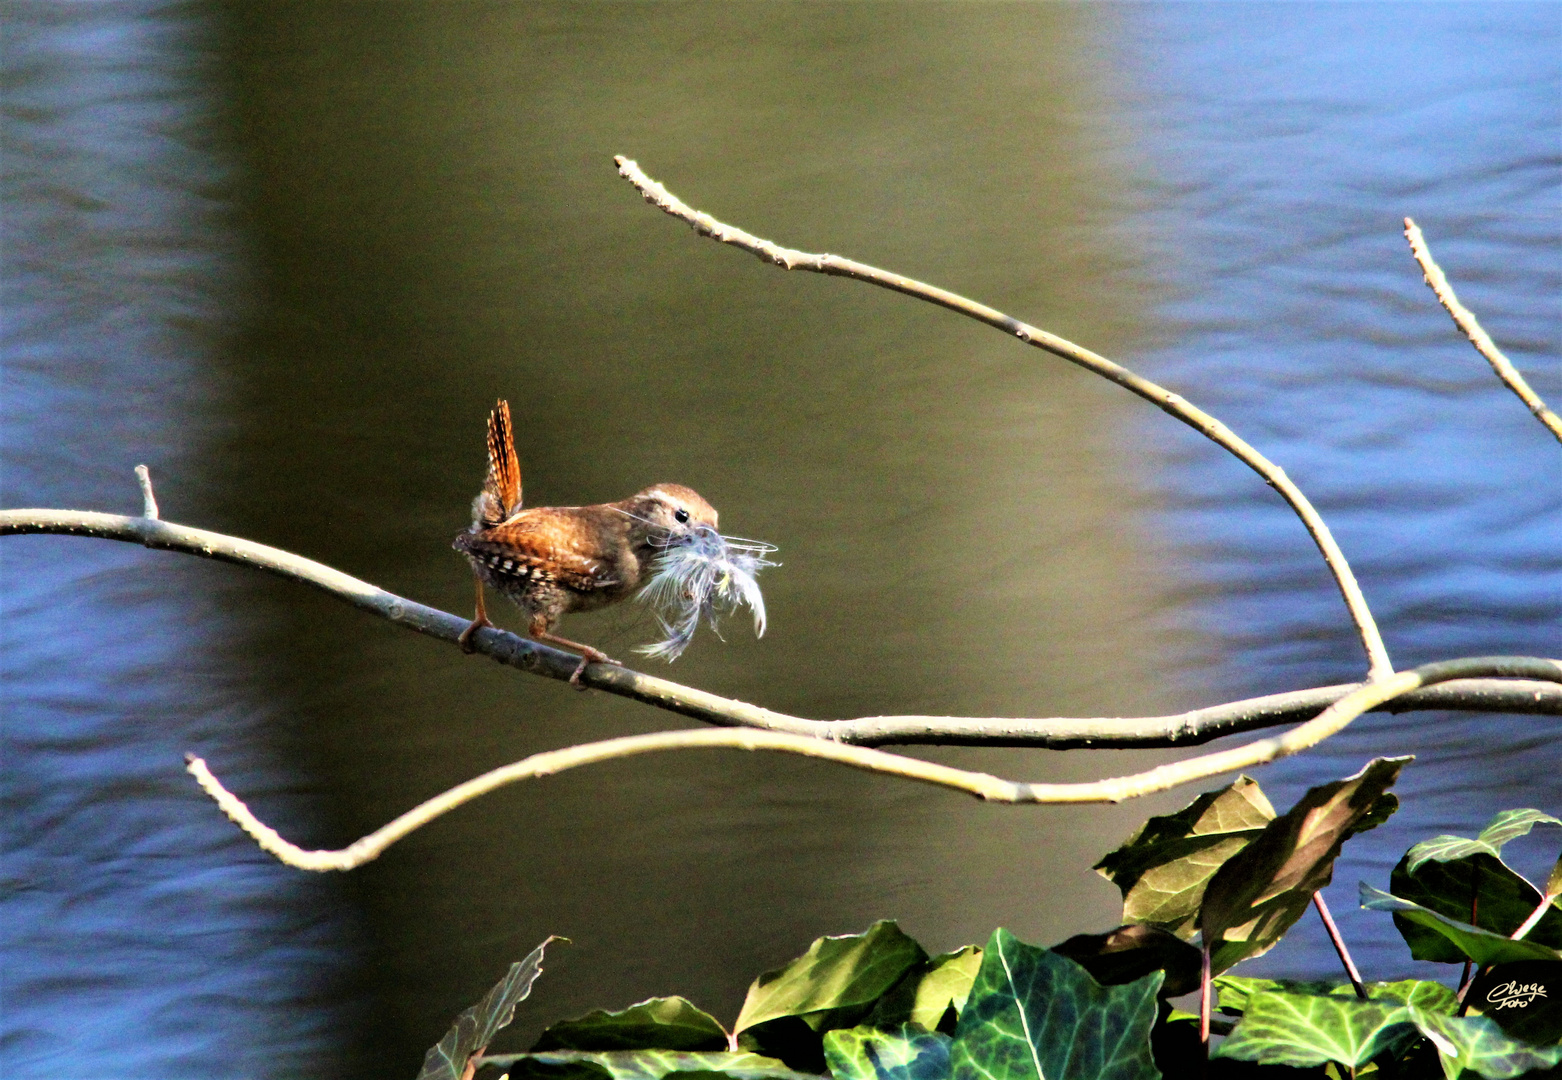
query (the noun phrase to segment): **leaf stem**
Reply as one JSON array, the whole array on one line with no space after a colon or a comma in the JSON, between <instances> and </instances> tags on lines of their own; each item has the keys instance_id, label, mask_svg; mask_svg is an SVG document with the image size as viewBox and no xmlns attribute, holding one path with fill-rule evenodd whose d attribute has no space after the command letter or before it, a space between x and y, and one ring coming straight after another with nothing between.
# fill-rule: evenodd
<instances>
[{"instance_id":1,"label":"leaf stem","mask_svg":"<svg viewBox=\"0 0 1562 1080\"><path fill-rule=\"evenodd\" d=\"M1358 998L1365 1001L1368 997L1363 981L1343 938L1340 933L1320 890L1313 894L1313 903L1321 918L1330 939L1343 965Z\"/></svg>"},{"instance_id":2,"label":"leaf stem","mask_svg":"<svg viewBox=\"0 0 1562 1080\"><path fill-rule=\"evenodd\" d=\"M1539 922L1556 898L1552 896L1543 896L1542 900L1526 919L1513 933L1510 937L1515 940L1523 939L1533 927Z\"/></svg>"},{"instance_id":3,"label":"leaf stem","mask_svg":"<svg viewBox=\"0 0 1562 1080\"><path fill-rule=\"evenodd\" d=\"M1200 1041L1207 1061L1209 1049L1211 1016L1211 996L1212 983L1211 960L1211 944L1205 941L1201 948L1200 1001L1199 1013L1200 1033Z\"/></svg>"}]
</instances>

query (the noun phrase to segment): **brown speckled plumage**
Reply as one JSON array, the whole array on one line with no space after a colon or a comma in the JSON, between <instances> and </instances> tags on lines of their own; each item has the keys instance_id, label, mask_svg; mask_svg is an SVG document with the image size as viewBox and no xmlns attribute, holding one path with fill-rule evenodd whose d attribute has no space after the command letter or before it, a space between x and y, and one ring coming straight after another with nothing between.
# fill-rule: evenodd
<instances>
[{"instance_id":1,"label":"brown speckled plumage","mask_svg":"<svg viewBox=\"0 0 1562 1080\"><path fill-rule=\"evenodd\" d=\"M488 623L481 588L486 583L513 600L528 616L528 632L532 637L573 648L584 657L571 680L576 683L588 662L615 662L595 648L554 635L551 629L565 613L594 610L625 599L639 587L651 558L675 536L699 526L717 527L717 511L692 489L676 484L657 484L619 502L579 507L542 507L522 510L520 468L514 449L507 402L499 401L490 416L488 430L489 472L482 491L473 502L473 526L456 537L452 545L468 557L478 580L476 616L461 639L467 649L473 633Z\"/></svg>"}]
</instances>

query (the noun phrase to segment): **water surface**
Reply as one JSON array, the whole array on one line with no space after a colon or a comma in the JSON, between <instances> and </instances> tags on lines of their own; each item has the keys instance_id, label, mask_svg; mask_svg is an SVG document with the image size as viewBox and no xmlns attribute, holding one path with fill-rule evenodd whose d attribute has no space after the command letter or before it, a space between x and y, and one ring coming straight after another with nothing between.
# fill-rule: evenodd
<instances>
[{"instance_id":1,"label":"water surface","mask_svg":"<svg viewBox=\"0 0 1562 1080\"><path fill-rule=\"evenodd\" d=\"M1400 666L1460 653L1558 653L1562 607L1562 455L1434 306L1397 230L1414 213L1462 292L1544 396L1560 400L1557 195L1562 19L1548 5L1213 5L36 5L8 8L4 503L135 510L134 463L152 464L167 517L281 545L430 604L467 611L470 577L448 544L482 475L482 421L496 396L510 400L531 504L605 501L665 479L692 485L720 508L724 528L781 546L765 584L772 631L758 643L736 622L659 674L807 716L1137 714L1358 677L1364 665L1338 597L1299 525L1255 476L1146 404L953 314L849 282L776 272L649 209L612 171L622 152L702 209L785 244L846 254L954 288L1139 367L1218 414L1295 477L1335 527ZM408 1076L451 1017L548 933L569 934L517 1023L517 1043L558 1017L680 992L730 1020L751 977L829 934L893 916L933 949L982 939L998 924L1038 943L1113 925L1115 891L1087 868L1140 820L1192 793L1112 809L1003 808L790 759L709 753L616 763L508 790L425 829L355 875L322 879L285 871L254 850L188 784L178 755L195 749L298 843L339 846L451 783L537 750L681 724L637 705L526 678L259 575L103 542L34 537L6 540L5 1072L17 1076ZM1475 832L1497 808L1562 805L1550 719L1417 715L1369 718L1321 750L1262 772L1277 804L1385 752L1417 752L1395 820L1352 844L1329 894L1364 967L1384 978L1414 969L1386 919L1351 910L1358 878L1380 883L1407 844L1439 831ZM942 750L937 758L1032 779L1079 779L1143 767L1168 755ZM563 630L621 656L654 633L645 614L625 609L570 620ZM1254 970L1326 975L1328 948L1307 924Z\"/></svg>"}]
</instances>

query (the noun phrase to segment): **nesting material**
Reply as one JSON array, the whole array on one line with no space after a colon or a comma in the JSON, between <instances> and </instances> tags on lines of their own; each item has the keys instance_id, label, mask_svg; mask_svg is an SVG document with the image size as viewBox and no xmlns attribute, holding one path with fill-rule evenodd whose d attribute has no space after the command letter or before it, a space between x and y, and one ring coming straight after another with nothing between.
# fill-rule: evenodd
<instances>
[{"instance_id":1,"label":"nesting material","mask_svg":"<svg viewBox=\"0 0 1562 1080\"><path fill-rule=\"evenodd\" d=\"M723 536L706 526L670 537L651 565L651 578L639 594L639 599L653 606L665 637L654 644L636 647L637 652L672 662L685 650L703 618L719 638L718 619L745 605L753 611L756 636L763 636L766 626L765 604L755 575L763 568L780 565L765 558L777 549L770 544Z\"/></svg>"}]
</instances>

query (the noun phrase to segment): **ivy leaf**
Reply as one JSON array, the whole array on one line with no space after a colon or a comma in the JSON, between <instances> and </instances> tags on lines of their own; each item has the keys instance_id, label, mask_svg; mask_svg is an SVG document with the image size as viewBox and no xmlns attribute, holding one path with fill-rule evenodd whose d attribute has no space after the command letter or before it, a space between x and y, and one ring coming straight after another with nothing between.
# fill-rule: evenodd
<instances>
[{"instance_id":1,"label":"ivy leaf","mask_svg":"<svg viewBox=\"0 0 1562 1080\"><path fill-rule=\"evenodd\" d=\"M1354 988L1349 984L1279 980L1266 978L1223 975L1214 979L1220 1010L1233 1013L1244 1013L1248 999L1257 993L1270 992L1355 998ZM1458 1008L1458 999L1453 990L1436 981L1409 979L1389 982L1365 983L1369 1001L1413 1005L1429 1013L1454 1014Z\"/></svg>"},{"instance_id":2,"label":"ivy leaf","mask_svg":"<svg viewBox=\"0 0 1562 1080\"><path fill-rule=\"evenodd\" d=\"M967 1002L981 963L982 948L970 945L950 953L943 954L931 961L932 970L919 982L910 1020L931 1031L940 1029L952 1014L955 1020L949 1023L950 1035Z\"/></svg>"},{"instance_id":3,"label":"ivy leaf","mask_svg":"<svg viewBox=\"0 0 1562 1080\"><path fill-rule=\"evenodd\" d=\"M1394 1000L1416 1008L1425 1013L1453 1016L1460 1006L1456 992L1438 981L1408 979L1390 982L1369 983L1365 984L1369 1000ZM1334 987L1330 992L1339 996L1354 995L1354 990L1351 986L1342 984Z\"/></svg>"},{"instance_id":4,"label":"ivy leaf","mask_svg":"<svg viewBox=\"0 0 1562 1080\"><path fill-rule=\"evenodd\" d=\"M1149 923L1165 927L1185 940L1195 934L1195 921L1206 884L1223 863L1257 837L1276 813L1256 782L1242 775L1227 787L1202 794L1184 809L1170 815L1152 817L1120 847L1104 857L1093 867L1122 891L1124 904L1123 923Z\"/></svg>"},{"instance_id":5,"label":"ivy leaf","mask_svg":"<svg viewBox=\"0 0 1562 1080\"><path fill-rule=\"evenodd\" d=\"M1382 795L1375 801L1370 810L1351 827L1347 839L1376 828L1387 821L1400 807L1398 796L1390 792Z\"/></svg>"},{"instance_id":6,"label":"ivy leaf","mask_svg":"<svg viewBox=\"0 0 1562 1080\"><path fill-rule=\"evenodd\" d=\"M1137 980L1154 971L1164 971L1165 977L1159 992L1161 997L1172 997L1198 989L1202 959L1200 950L1168 931L1148 924L1130 924L1102 934L1074 936L1052 947L1052 951L1071 959L1086 969L1101 985L1120 985Z\"/></svg>"},{"instance_id":7,"label":"ivy leaf","mask_svg":"<svg viewBox=\"0 0 1562 1080\"><path fill-rule=\"evenodd\" d=\"M1153 1061L1149 1036L1157 1015L1157 994L1162 978L1159 971L1124 986L1102 987L1077 963L1052 951L1024 944L1000 927L985 946L981 967L957 1028L951 1054L953 1080L1160 1080Z\"/></svg>"},{"instance_id":8,"label":"ivy leaf","mask_svg":"<svg viewBox=\"0 0 1562 1080\"><path fill-rule=\"evenodd\" d=\"M1389 892L1461 923L1473 925L1503 937L1510 936L1543 902L1542 895L1533 885L1493 855L1483 852L1445 860L1427 856L1411 871L1411 854L1402 859L1391 874ZM1394 921L1416 959L1444 962L1462 962L1465 956L1438 933L1396 913ZM1553 948L1562 947L1562 911L1552 906L1526 934L1527 939Z\"/></svg>"},{"instance_id":9,"label":"ivy leaf","mask_svg":"<svg viewBox=\"0 0 1562 1080\"><path fill-rule=\"evenodd\" d=\"M664 1080L689 1074L730 1077L734 1080L820 1080L817 1076L794 1072L777 1060L750 1053L736 1052L705 1053L656 1050L633 1050L598 1052L558 1050L486 1057L482 1063L506 1068L512 1080Z\"/></svg>"},{"instance_id":10,"label":"ivy leaf","mask_svg":"<svg viewBox=\"0 0 1562 1080\"><path fill-rule=\"evenodd\" d=\"M1562 952L1529 939L1513 940L1503 935L1450 918L1420 905L1374 888L1363 881L1360 885L1361 907L1369 909L1391 911L1411 922L1432 930L1452 944L1457 951L1459 960L1469 959L1482 965L1522 960L1562 960Z\"/></svg>"},{"instance_id":11,"label":"ivy leaf","mask_svg":"<svg viewBox=\"0 0 1562 1080\"><path fill-rule=\"evenodd\" d=\"M1484 970L1471 984L1466 999L1470 1013L1488 1016L1510 1036L1531 1043L1550 1044L1562 1042L1562 961L1521 961L1494 965Z\"/></svg>"},{"instance_id":12,"label":"ivy leaf","mask_svg":"<svg viewBox=\"0 0 1562 1080\"><path fill-rule=\"evenodd\" d=\"M908 971L896 985L879 1000L864 1021L866 1026L889 1030L906 1023L915 1024L928 1031L940 1030L952 1036L960 1012L964 1007L981 962L982 948L972 945L934 957Z\"/></svg>"},{"instance_id":13,"label":"ivy leaf","mask_svg":"<svg viewBox=\"0 0 1562 1080\"><path fill-rule=\"evenodd\" d=\"M950 1073L950 1055L951 1037L942 1033L932 1032L907 1024L894 1031L862 1027L827 1032L823 1041L825 1058L834 1080L948 1080Z\"/></svg>"},{"instance_id":14,"label":"ivy leaf","mask_svg":"<svg viewBox=\"0 0 1562 1080\"><path fill-rule=\"evenodd\" d=\"M477 1003L460 1014L453 1025L439 1043L427 1052L418 1080L469 1080L474 1070L471 1060L487 1047L497 1032L511 1023L517 1004L529 995L532 985L540 974L544 951L554 940L567 940L551 935L522 961L512 964L506 975Z\"/></svg>"},{"instance_id":15,"label":"ivy leaf","mask_svg":"<svg viewBox=\"0 0 1562 1080\"><path fill-rule=\"evenodd\" d=\"M597 1010L577 1019L559 1022L545 1029L532 1051L567 1050L602 1051L652 1049L680 1051L725 1051L728 1046L727 1034L719 1022L682 997L651 998L617 1012Z\"/></svg>"},{"instance_id":16,"label":"ivy leaf","mask_svg":"<svg viewBox=\"0 0 1562 1080\"><path fill-rule=\"evenodd\" d=\"M1500 811L1474 840L1446 834L1413 846L1392 872L1389 892L1450 918L1505 936L1511 935L1546 899L1539 890L1500 859L1503 845L1531 831L1538 824L1562 824L1558 818L1534 809ZM1396 913L1395 923L1416 959L1460 963L1465 956L1438 933ZM1554 948L1562 947L1562 911L1552 907L1525 934L1529 939ZM1554 896L1549 882L1547 896Z\"/></svg>"},{"instance_id":17,"label":"ivy leaf","mask_svg":"<svg viewBox=\"0 0 1562 1080\"><path fill-rule=\"evenodd\" d=\"M802 956L783 967L763 974L751 986L733 1032L742 1034L742 1047L782 1059L791 1067L818 1073L824 1069L821 1035L826 1030L855 1027L871 1011L877 1001L910 970L928 959L926 952L892 921L878 921L864 934L818 938Z\"/></svg>"},{"instance_id":18,"label":"ivy leaf","mask_svg":"<svg viewBox=\"0 0 1562 1080\"><path fill-rule=\"evenodd\" d=\"M1372 759L1357 775L1310 789L1289 811L1267 824L1262 834L1218 869L1206 888L1199 918L1204 941L1213 947L1212 970L1219 971L1271 949L1305 911L1314 893L1331 882L1334 862L1345 840L1365 821L1381 815L1380 802L1410 757Z\"/></svg>"},{"instance_id":19,"label":"ivy leaf","mask_svg":"<svg viewBox=\"0 0 1562 1080\"><path fill-rule=\"evenodd\" d=\"M1446 1079L1453 1080L1471 1072L1492 1080L1505 1080L1562 1064L1562 1045L1536 1046L1511 1038L1491 1018L1484 1016L1453 1017L1429 1014L1412 1009L1418 1028L1436 1046Z\"/></svg>"},{"instance_id":20,"label":"ivy leaf","mask_svg":"<svg viewBox=\"0 0 1562 1080\"><path fill-rule=\"evenodd\" d=\"M1248 1000L1257 993L1270 992L1327 993L1327 984L1298 982L1259 977L1220 975L1213 979L1218 1010L1229 1013L1240 1014L1246 1010Z\"/></svg>"},{"instance_id":21,"label":"ivy leaf","mask_svg":"<svg viewBox=\"0 0 1562 1080\"><path fill-rule=\"evenodd\" d=\"M1314 1067L1331 1061L1351 1069L1359 1068L1384 1051L1399 1052L1420 1036L1410 1009L1396 1000L1360 1001L1353 996L1261 990L1247 996L1242 1018L1232 1033L1214 1050L1212 1057L1295 1067Z\"/></svg>"},{"instance_id":22,"label":"ivy leaf","mask_svg":"<svg viewBox=\"0 0 1562 1080\"><path fill-rule=\"evenodd\" d=\"M734 1029L735 1033L784 1016L810 1018L860 1007L863 1013L909 969L929 958L920 945L901 931L896 923L885 919L859 935L831 936L817 938L803 956L758 978L750 988Z\"/></svg>"},{"instance_id":23,"label":"ivy leaf","mask_svg":"<svg viewBox=\"0 0 1562 1080\"><path fill-rule=\"evenodd\" d=\"M1413 874L1426 860L1449 861L1483 853L1499 860L1502 847L1511 840L1528 834L1536 824L1562 825L1562 819L1535 809L1514 809L1498 812L1475 840L1449 835L1438 836L1413 846L1407 853L1407 871Z\"/></svg>"}]
</instances>

